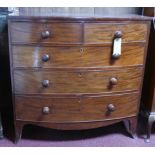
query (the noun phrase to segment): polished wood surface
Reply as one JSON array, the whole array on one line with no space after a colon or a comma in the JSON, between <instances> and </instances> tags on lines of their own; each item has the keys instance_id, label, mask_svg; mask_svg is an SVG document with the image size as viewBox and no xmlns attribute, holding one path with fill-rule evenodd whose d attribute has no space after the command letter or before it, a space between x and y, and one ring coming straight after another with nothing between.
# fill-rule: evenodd
<instances>
[{"instance_id":1,"label":"polished wood surface","mask_svg":"<svg viewBox=\"0 0 155 155\"><path fill-rule=\"evenodd\" d=\"M98 15L90 16L90 14L83 14L83 16L72 16L69 14L65 16L66 15L60 14L62 15L54 16L38 16L16 15L11 15L7 18L13 22L45 22L43 23L59 22L63 23L70 22L91 22L95 23L106 22L114 23L121 22L127 22L127 23L131 22L135 23L136 22L150 22L152 18L151 18L147 16L133 14L119 15L108 16Z\"/></svg>"},{"instance_id":2,"label":"polished wood surface","mask_svg":"<svg viewBox=\"0 0 155 155\"><path fill-rule=\"evenodd\" d=\"M25 42L34 43L38 43L42 42L47 43L45 42L68 43L77 43L81 41L82 33L82 27L81 23L51 23L53 24L40 23L38 24L34 22L30 23L22 22L15 22L11 24L11 34L12 42L20 42L24 43ZM50 33L49 37L46 38L42 37L42 32L46 32L44 31L49 31Z\"/></svg>"},{"instance_id":3,"label":"polished wood surface","mask_svg":"<svg viewBox=\"0 0 155 155\"><path fill-rule=\"evenodd\" d=\"M134 121L135 123L136 121L136 117L134 116L130 116L132 117L127 117L123 119L122 118L120 119L116 119L101 121L82 122L75 122L71 123L67 122L61 123L42 122L36 122L38 121L33 122L33 121L16 120L16 133L20 138L20 136L22 132L23 127L28 124L33 124L31 125L39 126L43 127L56 129L61 130L79 130L92 129L100 127L105 127L103 126L111 125L115 123L121 122L123 120L128 120L132 125Z\"/></svg>"},{"instance_id":4,"label":"polished wood surface","mask_svg":"<svg viewBox=\"0 0 155 155\"><path fill-rule=\"evenodd\" d=\"M144 7L143 10L143 15L148 16L154 17L155 15L155 8L153 7Z\"/></svg>"},{"instance_id":5,"label":"polished wood surface","mask_svg":"<svg viewBox=\"0 0 155 155\"><path fill-rule=\"evenodd\" d=\"M141 45L132 45L134 46L126 45L122 45L122 54L119 59L116 59L112 58L112 47L101 47L103 46L93 47L86 46L84 47L80 46L74 47L55 47L33 46L12 46L13 60L13 67L16 68L23 68L21 67L28 68L34 67L45 68L60 68L83 67L81 68L88 67L107 67L105 66L112 67L130 66L137 65L142 65L143 63L144 48L145 48L143 44L139 44ZM49 56L49 58L47 61L43 61L42 59L45 54Z\"/></svg>"},{"instance_id":6,"label":"polished wood surface","mask_svg":"<svg viewBox=\"0 0 155 155\"><path fill-rule=\"evenodd\" d=\"M19 70L15 70L14 73L14 81L15 93L18 94L40 94L61 93L99 93L106 92L104 93L121 91L134 90L139 90L142 73L142 68L140 67L136 67L134 68L119 69L115 69L104 71L106 70L102 70L96 71L98 70L84 71L42 71L36 70L38 71L24 70L26 71ZM117 78L118 82L118 84L114 85L110 81L113 77ZM43 80L49 80L49 86L45 87L42 84Z\"/></svg>"},{"instance_id":7,"label":"polished wood surface","mask_svg":"<svg viewBox=\"0 0 155 155\"><path fill-rule=\"evenodd\" d=\"M141 90L144 70L148 36L149 34L150 19L142 17L126 18L93 18L53 17L18 17L9 17L10 49L10 55L12 79L12 87L14 103L15 115L16 141L20 139L22 129L25 124L33 124L60 129L86 129L98 127L117 122L124 121L128 130L132 135L136 132L137 116L141 94ZM116 37L122 38L121 51L121 56L117 59L112 58L113 48Z\"/></svg>"},{"instance_id":8,"label":"polished wood surface","mask_svg":"<svg viewBox=\"0 0 155 155\"><path fill-rule=\"evenodd\" d=\"M121 24L116 23L106 24L98 23L100 24L94 23L90 23L92 24L85 24L84 27L84 42L87 43L91 43L95 42L96 43L100 43L113 42L113 39L115 35L115 32L119 30L120 31L122 32L122 42L132 42L145 41L147 32L147 25L145 24L139 23L138 25L137 23L135 24L131 23L133 24L128 23L128 24L123 23Z\"/></svg>"},{"instance_id":9,"label":"polished wood surface","mask_svg":"<svg viewBox=\"0 0 155 155\"><path fill-rule=\"evenodd\" d=\"M134 116L137 110L136 104L138 99L137 97L138 93L136 91L135 93L129 94L121 94L105 96L86 97L82 98L75 97L75 98L61 98L39 97L32 97L16 96L15 100L16 102L16 119L18 120L35 121L56 122L58 123L63 122L71 122L92 121L101 121L114 119L118 119L129 116ZM109 104L113 104L116 108L113 112L108 111L108 106ZM49 107L49 113L47 114L43 113L43 108L45 107ZM124 104L124 99L126 102L126 104Z\"/></svg>"},{"instance_id":10,"label":"polished wood surface","mask_svg":"<svg viewBox=\"0 0 155 155\"><path fill-rule=\"evenodd\" d=\"M142 23L137 24L123 23L109 23L111 24L105 23L88 23L84 24L80 23L51 23L53 24L43 22L38 24L39 23L29 22L13 22L10 29L11 29L11 39L13 43L51 43L49 42L56 43L90 43L88 44L95 43L100 43L100 44L113 42L113 39L115 35L115 32L119 30L120 31L122 32L122 36L123 42L136 42L140 41L144 42L147 34L147 25ZM49 31L50 34L49 37L45 38L42 37L42 33L46 31ZM84 34L81 33L84 32Z\"/></svg>"}]
</instances>

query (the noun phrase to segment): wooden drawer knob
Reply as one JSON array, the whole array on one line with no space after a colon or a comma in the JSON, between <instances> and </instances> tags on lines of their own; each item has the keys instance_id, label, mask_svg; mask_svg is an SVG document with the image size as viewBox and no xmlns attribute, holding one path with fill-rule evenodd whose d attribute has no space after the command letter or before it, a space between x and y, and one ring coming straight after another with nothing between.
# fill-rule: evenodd
<instances>
[{"instance_id":1,"label":"wooden drawer knob","mask_svg":"<svg viewBox=\"0 0 155 155\"><path fill-rule=\"evenodd\" d=\"M116 85L118 83L118 79L114 77L113 76L110 80L110 84L112 85Z\"/></svg>"},{"instance_id":2,"label":"wooden drawer knob","mask_svg":"<svg viewBox=\"0 0 155 155\"><path fill-rule=\"evenodd\" d=\"M42 83L43 87L48 87L49 85L49 80L43 80Z\"/></svg>"},{"instance_id":3,"label":"wooden drawer knob","mask_svg":"<svg viewBox=\"0 0 155 155\"><path fill-rule=\"evenodd\" d=\"M116 31L114 35L114 38L122 38L122 32L120 31Z\"/></svg>"},{"instance_id":4,"label":"wooden drawer knob","mask_svg":"<svg viewBox=\"0 0 155 155\"><path fill-rule=\"evenodd\" d=\"M50 110L50 108L48 107L43 107L42 111L44 115L45 114L49 114Z\"/></svg>"},{"instance_id":5,"label":"wooden drawer knob","mask_svg":"<svg viewBox=\"0 0 155 155\"><path fill-rule=\"evenodd\" d=\"M107 107L108 112L112 112L116 110L115 106L113 104L109 104Z\"/></svg>"},{"instance_id":6,"label":"wooden drawer knob","mask_svg":"<svg viewBox=\"0 0 155 155\"><path fill-rule=\"evenodd\" d=\"M45 39L49 37L50 35L50 33L47 29L45 32L44 30L41 34L42 38Z\"/></svg>"},{"instance_id":7,"label":"wooden drawer knob","mask_svg":"<svg viewBox=\"0 0 155 155\"><path fill-rule=\"evenodd\" d=\"M42 57L42 61L45 62L47 62L49 59L49 55L48 54L44 54Z\"/></svg>"}]
</instances>

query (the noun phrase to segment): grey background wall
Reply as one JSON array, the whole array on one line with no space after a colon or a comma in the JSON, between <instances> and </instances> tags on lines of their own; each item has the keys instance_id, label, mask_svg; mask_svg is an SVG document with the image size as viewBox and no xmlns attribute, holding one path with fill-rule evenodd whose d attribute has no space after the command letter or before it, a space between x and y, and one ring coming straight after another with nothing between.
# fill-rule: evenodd
<instances>
[{"instance_id":1,"label":"grey background wall","mask_svg":"<svg viewBox=\"0 0 155 155\"><path fill-rule=\"evenodd\" d=\"M88 16L86 15L93 16L108 16L108 15L112 16L116 16L130 14L142 14L142 8L130 7L41 7L43 8L38 7L32 8L34 7L22 7L20 8L19 9L19 14L21 15L25 15L30 16L28 15L45 16L52 16L56 15L57 16L61 15L68 16L66 15L79 16Z\"/></svg>"}]
</instances>

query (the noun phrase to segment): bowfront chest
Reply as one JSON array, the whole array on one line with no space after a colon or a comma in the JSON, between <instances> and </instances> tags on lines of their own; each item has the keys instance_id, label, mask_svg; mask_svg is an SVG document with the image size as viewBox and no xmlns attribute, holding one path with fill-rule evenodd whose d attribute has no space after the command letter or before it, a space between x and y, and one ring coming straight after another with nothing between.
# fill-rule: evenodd
<instances>
[{"instance_id":1,"label":"bowfront chest","mask_svg":"<svg viewBox=\"0 0 155 155\"><path fill-rule=\"evenodd\" d=\"M11 16L8 22L9 26L10 58L12 85L12 91L14 103L14 110L16 137L16 143L20 138L24 124L33 124L46 127L65 130L76 130L96 128L118 122L123 121L129 132L133 135L136 131L137 117L139 107L145 62L149 32L150 20L144 17L122 18L87 18L55 17L21 17Z\"/></svg>"}]
</instances>

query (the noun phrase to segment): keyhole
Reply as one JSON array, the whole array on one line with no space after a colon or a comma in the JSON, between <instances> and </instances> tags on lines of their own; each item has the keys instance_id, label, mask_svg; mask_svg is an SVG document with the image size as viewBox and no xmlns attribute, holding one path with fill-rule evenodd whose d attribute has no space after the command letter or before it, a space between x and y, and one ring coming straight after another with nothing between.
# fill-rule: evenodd
<instances>
[{"instance_id":1,"label":"keyhole","mask_svg":"<svg viewBox=\"0 0 155 155\"><path fill-rule=\"evenodd\" d=\"M78 73L79 77L82 77L82 73Z\"/></svg>"},{"instance_id":2,"label":"keyhole","mask_svg":"<svg viewBox=\"0 0 155 155\"><path fill-rule=\"evenodd\" d=\"M80 48L80 52L81 54L85 51L84 50L83 48Z\"/></svg>"},{"instance_id":3,"label":"keyhole","mask_svg":"<svg viewBox=\"0 0 155 155\"><path fill-rule=\"evenodd\" d=\"M81 100L83 99L79 98L78 102L81 103Z\"/></svg>"}]
</instances>

